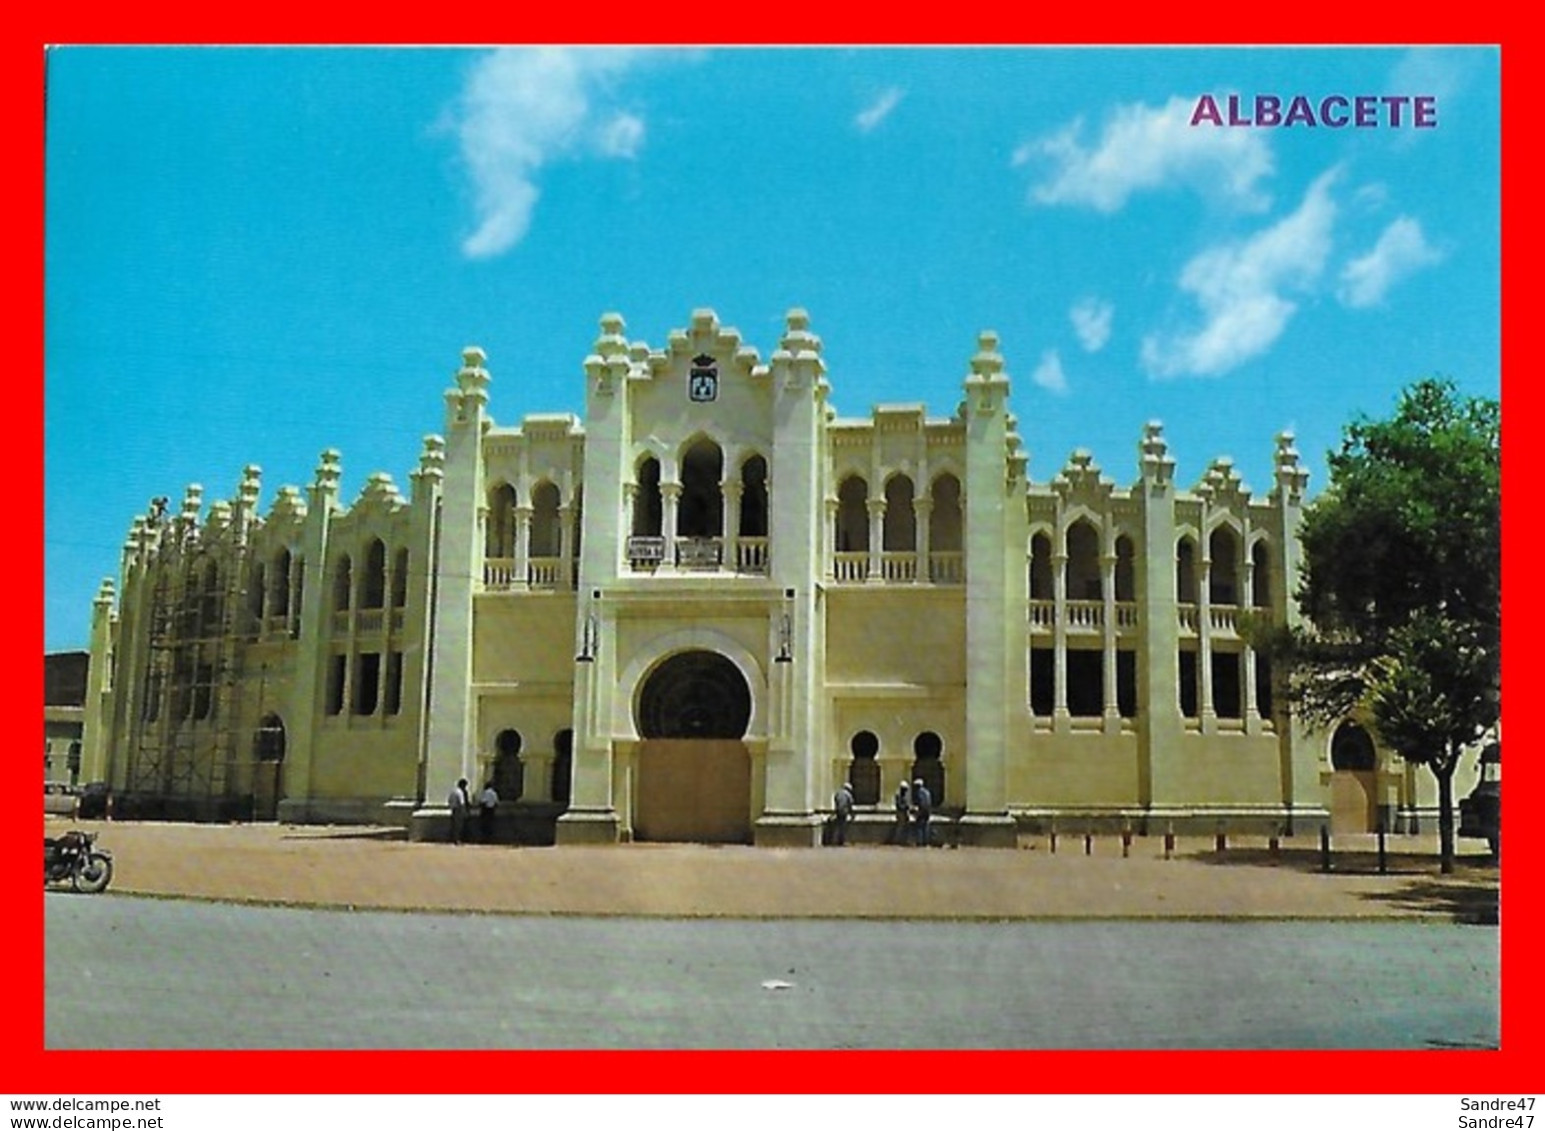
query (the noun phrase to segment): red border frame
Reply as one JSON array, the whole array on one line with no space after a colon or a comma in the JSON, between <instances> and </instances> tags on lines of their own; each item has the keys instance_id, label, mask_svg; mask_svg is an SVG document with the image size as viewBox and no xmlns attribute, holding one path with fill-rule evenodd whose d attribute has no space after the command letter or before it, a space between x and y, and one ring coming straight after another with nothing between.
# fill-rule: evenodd
<instances>
[{"instance_id":1,"label":"red border frame","mask_svg":"<svg viewBox=\"0 0 1545 1131\"><path fill-rule=\"evenodd\" d=\"M903 1077L958 1092L1313 1093L1529 1091L1539 1083L1539 959L1533 954L1536 847L1524 837L1510 839L1503 947L1504 991L1501 1052L1401 1053L778 1052L598 1053L419 1052L93 1053L87 1075L79 1053L42 1051L42 909L31 868L23 887L18 862L36 852L30 820L0 822L5 887L13 893L6 942L11 1021L0 1038L0 1092L179 1093L183 1092L386 1093L462 1090L468 1081L501 1081L541 1091L684 1092L850 1091ZM54 43L358 43L364 30L379 43L610 42L758 42L849 43L1105 43L1116 29L1122 43L1415 43L1502 44L1504 103L1516 110L1504 146L1504 322L1520 323L1537 222L1522 192L1540 87L1524 37L1504 17L1473 9L1422 10L1423 27L1407 26L1417 10L1237 8L1139 9L1097 22L1082 10L990 7L889 13L886 27L810 3L736 12L719 4L637 5L578 18L572 9L523 7L502 18L479 11L372 11L368 23L349 10L327 17L276 8L158 14L139 8L28 14L40 25L12 35L4 74L19 160L6 184L28 266L7 307L25 358L42 371L42 266L44 44ZM11 388L13 418L27 421L12 440L14 481L42 468L42 381L21 377ZM1536 395L1517 335L1504 339L1505 433L1510 452L1536 417ZM16 659L4 691L17 740L41 704L41 666L30 652ZM1528 733L1514 727L1514 745L1524 756L1510 761L1510 827L1516 828L1536 782ZM1505 591L1521 593L1525 513L1515 501L1508 516L1504 564ZM1516 602L1509 609L1508 678L1520 680L1527 670L1516 641L1532 638L1532 611ZM12 592L42 593L41 554L2 558ZM19 759L6 758L7 796L23 794ZM27 518L43 525L40 491ZM41 602L30 629L42 638Z\"/></svg>"}]
</instances>

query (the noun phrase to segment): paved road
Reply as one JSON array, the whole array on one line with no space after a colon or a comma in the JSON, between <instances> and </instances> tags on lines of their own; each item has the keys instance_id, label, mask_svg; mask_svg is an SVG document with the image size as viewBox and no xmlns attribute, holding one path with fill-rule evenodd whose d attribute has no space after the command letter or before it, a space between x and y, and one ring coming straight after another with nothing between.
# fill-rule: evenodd
<instances>
[{"instance_id":1,"label":"paved road","mask_svg":"<svg viewBox=\"0 0 1545 1131\"><path fill-rule=\"evenodd\" d=\"M1144 1048L1376 1048L1491 1047L1499 1041L1497 929L1430 922L1039 922L711 921L330 911L46 893L45 1040L47 1048Z\"/></svg>"}]
</instances>

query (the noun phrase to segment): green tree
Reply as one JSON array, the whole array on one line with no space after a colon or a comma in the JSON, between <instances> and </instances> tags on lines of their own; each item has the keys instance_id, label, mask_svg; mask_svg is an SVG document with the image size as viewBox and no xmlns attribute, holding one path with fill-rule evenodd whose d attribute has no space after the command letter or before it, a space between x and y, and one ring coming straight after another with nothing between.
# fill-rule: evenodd
<instances>
[{"instance_id":1,"label":"green tree","mask_svg":"<svg viewBox=\"0 0 1545 1131\"><path fill-rule=\"evenodd\" d=\"M1305 510L1300 533L1304 564L1297 598L1307 623L1279 631L1269 646L1288 668L1290 697L1309 721L1328 727L1355 709L1365 711L1381 741L1408 761L1429 767L1438 784L1442 871L1452 872L1454 855L1452 777L1463 749L1497 721L1500 709L1500 404L1492 399L1463 396L1448 379L1426 378L1405 388L1390 419L1357 418L1345 428L1341 448L1329 455L1330 484Z\"/></svg>"}]
</instances>

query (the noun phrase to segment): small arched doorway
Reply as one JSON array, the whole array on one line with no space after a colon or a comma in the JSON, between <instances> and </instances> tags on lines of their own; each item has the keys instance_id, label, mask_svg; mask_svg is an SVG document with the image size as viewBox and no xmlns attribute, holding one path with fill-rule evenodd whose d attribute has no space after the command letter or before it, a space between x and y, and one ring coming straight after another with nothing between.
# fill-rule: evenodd
<instances>
[{"instance_id":1,"label":"small arched doorway","mask_svg":"<svg viewBox=\"0 0 1545 1131\"><path fill-rule=\"evenodd\" d=\"M637 722L640 735L634 796L633 833L635 840L744 843L750 840L751 767L749 753L743 740L751 715L751 691L738 667L724 656L704 649L678 653L661 662L645 679L637 702Z\"/></svg>"},{"instance_id":2,"label":"small arched doorway","mask_svg":"<svg viewBox=\"0 0 1545 1131\"><path fill-rule=\"evenodd\" d=\"M277 714L270 713L261 719L253 741L254 758L253 779L253 820L277 820L277 806L282 797L282 770L286 749L286 735L283 723Z\"/></svg>"},{"instance_id":3,"label":"small arched doorway","mask_svg":"<svg viewBox=\"0 0 1545 1131\"><path fill-rule=\"evenodd\" d=\"M1377 830L1379 816L1376 783L1377 754L1373 739L1363 727L1354 721L1348 720L1339 725L1332 738L1330 756L1332 768L1331 781L1331 812L1333 833L1364 833Z\"/></svg>"}]
</instances>

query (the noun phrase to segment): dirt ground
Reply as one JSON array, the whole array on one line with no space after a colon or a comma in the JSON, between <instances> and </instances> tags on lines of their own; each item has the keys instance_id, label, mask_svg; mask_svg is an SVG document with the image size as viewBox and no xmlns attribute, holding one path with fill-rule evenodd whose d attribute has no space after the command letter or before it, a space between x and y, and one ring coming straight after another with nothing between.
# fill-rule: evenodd
<instances>
[{"instance_id":1,"label":"dirt ground","mask_svg":"<svg viewBox=\"0 0 1545 1131\"><path fill-rule=\"evenodd\" d=\"M1386 874L1379 874L1374 836L1336 838L1331 873L1322 873L1318 838L1288 838L1273 854L1264 838L1234 838L1220 854L1212 839L1180 839L1172 859L1165 860L1162 838L1136 838L1125 858L1119 837L1095 838L1086 855L1083 837L1061 837L1054 853L1045 837L1014 850L875 847L792 849L643 844L549 848L409 843L399 829L351 826L229 825L79 821L45 817L45 836L73 826L95 831L116 862L111 893L292 905L553 915L775 918L839 917L929 919L1412 919L1497 922L1499 871L1479 842L1462 841L1456 874L1440 876L1435 836L1389 837Z\"/></svg>"}]
</instances>

